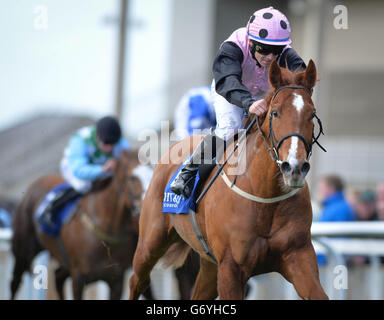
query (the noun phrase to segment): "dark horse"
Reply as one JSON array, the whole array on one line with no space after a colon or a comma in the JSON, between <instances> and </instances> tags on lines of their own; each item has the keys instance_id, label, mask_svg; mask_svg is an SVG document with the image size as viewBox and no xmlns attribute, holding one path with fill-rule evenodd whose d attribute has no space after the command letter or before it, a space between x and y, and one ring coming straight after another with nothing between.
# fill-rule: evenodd
<instances>
[{"instance_id":1,"label":"dark horse","mask_svg":"<svg viewBox=\"0 0 384 320\"><path fill-rule=\"evenodd\" d=\"M32 260L41 250L48 250L54 258L58 260L60 266L55 272L56 288L60 298L64 299L63 288L64 282L67 277L71 276L73 285L73 299L81 299L84 285L99 280L104 280L110 286L110 299L120 299L122 294L124 273L132 264L133 254L137 244L138 228L138 218L135 214L141 206L143 188L139 177L135 176L135 169L140 165L138 161L137 152L131 151L122 153L115 171L106 186L98 188L84 196L80 201L73 217L68 224L63 226L60 235L62 248L57 240L42 232L34 216L37 207L47 192L64 181L60 175L48 175L39 179L30 186L16 210L13 220L13 230L12 249L15 259L11 289L11 298L14 298L21 280L22 274L30 268ZM148 300L153 298L150 291L145 295Z\"/></svg>"},{"instance_id":2,"label":"dark horse","mask_svg":"<svg viewBox=\"0 0 384 320\"><path fill-rule=\"evenodd\" d=\"M200 254L200 269L192 295L192 299L213 299L218 296L222 299L243 299L247 280L254 275L276 271L283 275L295 288L300 297L304 299L328 299L319 281L318 267L311 239L312 212L309 192L305 177L309 170L309 158L312 150L314 125L313 118L317 115L310 95L317 80L316 66L311 59L305 71L294 73L284 68L280 68L275 61L270 65L269 80L271 90L264 96L269 107L266 119L257 129L249 132L242 155L245 159L245 171L235 177L225 166L223 175L216 180L200 203L196 214L198 226L217 262L206 254L196 236L189 217L185 215L162 214L163 192L168 181L175 173L180 164L193 150L199 141L195 138L188 138L172 146L157 166L144 200L139 223L139 239L133 262L134 272L130 279L130 299L137 299L150 282L150 271L173 243L177 245L171 254L167 254L169 262L181 263L186 254L191 247ZM171 164L165 161L180 153L181 149L182 156ZM229 155L227 149L221 162Z\"/></svg>"}]
</instances>

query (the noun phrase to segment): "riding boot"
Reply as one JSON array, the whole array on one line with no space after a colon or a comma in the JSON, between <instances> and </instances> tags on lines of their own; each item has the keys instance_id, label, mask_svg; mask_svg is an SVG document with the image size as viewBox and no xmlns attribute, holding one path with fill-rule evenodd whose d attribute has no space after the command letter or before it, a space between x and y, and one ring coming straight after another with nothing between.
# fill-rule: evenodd
<instances>
[{"instance_id":1,"label":"riding boot","mask_svg":"<svg viewBox=\"0 0 384 320\"><path fill-rule=\"evenodd\" d=\"M68 202L76 198L82 194L71 187L69 187L69 188L57 194L57 195L50 203L45 210L43 214L43 219L46 223L50 225L54 225L56 219L55 218L56 213L63 209Z\"/></svg>"},{"instance_id":2,"label":"riding boot","mask_svg":"<svg viewBox=\"0 0 384 320\"><path fill-rule=\"evenodd\" d=\"M204 162L205 156L211 160L215 155L215 144L216 136L212 134L207 134L203 139L199 145L195 150L190 158L185 161L185 166L180 171L174 180L171 184L171 191L178 195L182 195L187 198L189 198L192 192L194 185L197 172L200 164Z\"/></svg>"}]
</instances>

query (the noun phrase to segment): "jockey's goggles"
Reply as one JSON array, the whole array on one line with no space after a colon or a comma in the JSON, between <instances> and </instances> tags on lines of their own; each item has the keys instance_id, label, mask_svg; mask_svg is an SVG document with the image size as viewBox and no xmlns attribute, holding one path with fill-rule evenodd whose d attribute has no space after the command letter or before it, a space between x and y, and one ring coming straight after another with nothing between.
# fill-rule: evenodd
<instances>
[{"instance_id":1,"label":"jockey's goggles","mask_svg":"<svg viewBox=\"0 0 384 320\"><path fill-rule=\"evenodd\" d=\"M255 51L260 54L263 55L268 55L272 53L274 55L280 55L283 50L285 46L279 46L267 45L254 41L253 41L254 43Z\"/></svg>"}]
</instances>

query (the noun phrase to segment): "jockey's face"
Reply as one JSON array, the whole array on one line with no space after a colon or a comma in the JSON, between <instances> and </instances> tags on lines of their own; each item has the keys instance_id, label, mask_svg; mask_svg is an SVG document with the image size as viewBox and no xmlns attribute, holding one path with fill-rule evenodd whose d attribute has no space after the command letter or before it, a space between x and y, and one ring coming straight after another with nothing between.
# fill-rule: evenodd
<instances>
[{"instance_id":1,"label":"jockey's face","mask_svg":"<svg viewBox=\"0 0 384 320\"><path fill-rule=\"evenodd\" d=\"M273 60L278 56L272 53L271 53L267 55L263 55L257 52L255 52L255 57L262 67L269 67Z\"/></svg>"},{"instance_id":2,"label":"jockey's face","mask_svg":"<svg viewBox=\"0 0 384 320\"><path fill-rule=\"evenodd\" d=\"M281 52L281 48L279 47L274 48L276 47L267 46L263 48L259 45L256 45L256 49L255 51L254 58L259 62L262 67L269 67L269 66L272 62ZM253 41L249 40L249 45L252 46L252 42Z\"/></svg>"},{"instance_id":3,"label":"jockey's face","mask_svg":"<svg viewBox=\"0 0 384 320\"><path fill-rule=\"evenodd\" d=\"M98 143L98 146L103 153L111 153L114 147L114 145L112 144L107 144L103 142L99 139L97 139Z\"/></svg>"}]
</instances>

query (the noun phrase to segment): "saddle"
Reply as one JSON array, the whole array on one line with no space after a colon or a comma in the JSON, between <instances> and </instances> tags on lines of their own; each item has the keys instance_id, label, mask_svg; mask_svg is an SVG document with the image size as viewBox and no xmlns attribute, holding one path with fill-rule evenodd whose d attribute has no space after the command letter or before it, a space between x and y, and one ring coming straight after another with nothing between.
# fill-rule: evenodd
<instances>
[{"instance_id":1,"label":"saddle","mask_svg":"<svg viewBox=\"0 0 384 320\"><path fill-rule=\"evenodd\" d=\"M35 216L40 225L42 231L53 237L57 237L59 234L62 226L68 223L73 217L76 211L78 202L85 195L76 191L67 183L62 183L51 190L44 198L36 211ZM98 192L104 189L112 182L112 176L106 176L104 178L94 181L91 189L88 193Z\"/></svg>"},{"instance_id":2,"label":"saddle","mask_svg":"<svg viewBox=\"0 0 384 320\"><path fill-rule=\"evenodd\" d=\"M49 211L53 201L58 198L63 193L71 187L68 183L63 183L53 188L50 192L48 192L39 205L35 213L35 218L38 222L42 231L53 237L59 236L62 225L68 223L72 218L76 210L78 202L80 199L80 194L76 197L74 197L69 201L62 206L60 210L57 211L53 214L48 217L47 213Z\"/></svg>"}]
</instances>

